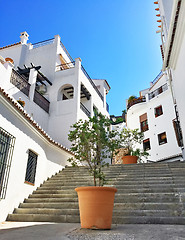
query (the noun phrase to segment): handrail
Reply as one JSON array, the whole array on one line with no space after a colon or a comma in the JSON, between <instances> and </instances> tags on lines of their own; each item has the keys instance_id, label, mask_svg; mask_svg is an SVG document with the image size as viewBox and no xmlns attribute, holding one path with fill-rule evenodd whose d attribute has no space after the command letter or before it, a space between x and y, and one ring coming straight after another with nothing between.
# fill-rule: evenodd
<instances>
[{"instance_id":1,"label":"handrail","mask_svg":"<svg viewBox=\"0 0 185 240\"><path fill-rule=\"evenodd\" d=\"M22 75L19 74L16 70L12 69L11 78L10 77L10 82L22 92L27 96L29 96L29 92L30 88L31 85L29 84L27 79Z\"/></svg>"},{"instance_id":2,"label":"handrail","mask_svg":"<svg viewBox=\"0 0 185 240\"><path fill-rule=\"evenodd\" d=\"M92 79L90 78L89 74L88 74L83 66L84 65L81 65L81 69L84 74L88 79L93 87L96 91L99 96L102 100L103 101L104 101L104 97L102 95L99 91L97 87L94 83Z\"/></svg>"},{"instance_id":3,"label":"handrail","mask_svg":"<svg viewBox=\"0 0 185 240\"><path fill-rule=\"evenodd\" d=\"M163 72L161 71L152 82L152 84L156 83L163 74Z\"/></svg>"},{"instance_id":4,"label":"handrail","mask_svg":"<svg viewBox=\"0 0 185 240\"><path fill-rule=\"evenodd\" d=\"M127 106L127 110L132 106L139 103L146 102L146 98L144 96L142 97L141 97L134 99L130 102L129 102Z\"/></svg>"},{"instance_id":5,"label":"handrail","mask_svg":"<svg viewBox=\"0 0 185 240\"><path fill-rule=\"evenodd\" d=\"M35 48L50 44L54 42L54 38L53 38L46 40L42 41L32 44L33 46L33 48Z\"/></svg>"},{"instance_id":6,"label":"handrail","mask_svg":"<svg viewBox=\"0 0 185 240\"><path fill-rule=\"evenodd\" d=\"M80 102L80 107L83 112L89 117L90 117L90 111L85 107L83 103Z\"/></svg>"},{"instance_id":7,"label":"handrail","mask_svg":"<svg viewBox=\"0 0 185 240\"><path fill-rule=\"evenodd\" d=\"M49 108L50 102L43 96L35 89L34 98L34 102L38 105L44 110L48 113L49 113Z\"/></svg>"},{"instance_id":8,"label":"handrail","mask_svg":"<svg viewBox=\"0 0 185 240\"><path fill-rule=\"evenodd\" d=\"M74 60L73 59L65 47L61 41L60 40L60 45L63 49L66 54L72 63Z\"/></svg>"},{"instance_id":9,"label":"handrail","mask_svg":"<svg viewBox=\"0 0 185 240\"><path fill-rule=\"evenodd\" d=\"M74 68L75 66L75 61L67 63L64 64L61 64L56 66L56 71L66 70L67 69Z\"/></svg>"},{"instance_id":10,"label":"handrail","mask_svg":"<svg viewBox=\"0 0 185 240\"><path fill-rule=\"evenodd\" d=\"M165 84L158 88L154 91L150 93L149 94L149 100L155 97L168 89L168 86L166 82Z\"/></svg>"}]
</instances>

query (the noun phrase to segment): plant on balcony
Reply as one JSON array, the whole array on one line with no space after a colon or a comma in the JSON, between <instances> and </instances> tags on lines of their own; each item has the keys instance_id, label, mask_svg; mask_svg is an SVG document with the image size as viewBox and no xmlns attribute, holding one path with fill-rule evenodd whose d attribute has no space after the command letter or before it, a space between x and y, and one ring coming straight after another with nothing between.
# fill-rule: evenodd
<instances>
[{"instance_id":1,"label":"plant on balcony","mask_svg":"<svg viewBox=\"0 0 185 240\"><path fill-rule=\"evenodd\" d=\"M75 154L75 158L68 159L72 166L76 166L80 164L87 166L90 174L93 176L94 183L94 187L81 187L74 189L78 192L81 223L82 228L88 228L109 229L111 228L112 216L113 205L115 192L117 191L116 188L108 187L102 187L106 182L105 175L103 171L103 168L109 165L105 160L113 156L113 154L118 147L118 141L116 138L117 133L114 131L110 131L110 120L98 112L93 118L89 118L89 120L84 121L80 120L72 126L72 129L69 134L69 139L72 143L71 150ZM110 211L105 210L110 203ZM104 214L108 214L110 220L104 220L108 217ZM83 203L84 195L87 202ZM82 215L86 214L87 216Z\"/></svg>"},{"instance_id":2,"label":"plant on balcony","mask_svg":"<svg viewBox=\"0 0 185 240\"><path fill-rule=\"evenodd\" d=\"M130 103L134 101L136 98L137 100L137 97L133 95L128 98L128 103Z\"/></svg>"},{"instance_id":3,"label":"plant on balcony","mask_svg":"<svg viewBox=\"0 0 185 240\"><path fill-rule=\"evenodd\" d=\"M23 107L25 106L25 101L21 100L21 98L18 98L20 99L16 101Z\"/></svg>"},{"instance_id":4,"label":"plant on balcony","mask_svg":"<svg viewBox=\"0 0 185 240\"><path fill-rule=\"evenodd\" d=\"M127 153L125 155L127 156L123 156L123 163L133 163L142 162L142 158L145 157L149 156L148 152L145 151L139 148L137 148L137 144L141 144L143 141L144 137L144 133L139 131L139 129L135 129L133 130L124 128L120 134L120 143L121 147L127 149ZM129 162L126 161L131 161ZM131 159L130 157L131 155Z\"/></svg>"}]
</instances>

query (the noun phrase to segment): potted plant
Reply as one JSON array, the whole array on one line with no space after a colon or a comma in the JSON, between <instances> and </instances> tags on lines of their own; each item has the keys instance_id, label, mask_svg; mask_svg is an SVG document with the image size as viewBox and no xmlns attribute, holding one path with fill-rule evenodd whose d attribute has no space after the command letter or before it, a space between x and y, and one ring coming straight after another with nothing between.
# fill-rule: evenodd
<instances>
[{"instance_id":1,"label":"potted plant","mask_svg":"<svg viewBox=\"0 0 185 240\"><path fill-rule=\"evenodd\" d=\"M126 149L127 151L126 155L122 157L123 163L124 164L130 164L140 162L142 161L142 157L146 157L149 155L148 152L136 147L137 145L142 143L144 138L144 134L143 132L139 132L139 129L135 129L133 130L124 128L120 134L120 141L121 147Z\"/></svg>"},{"instance_id":2,"label":"potted plant","mask_svg":"<svg viewBox=\"0 0 185 240\"><path fill-rule=\"evenodd\" d=\"M75 153L75 158L68 159L72 166L76 166L80 164L84 164L88 166L89 172L93 177L94 181L94 186L79 187L75 189L78 194L79 205L81 225L82 228L99 229L111 229L113 207L114 203L114 196L117 190L116 188L112 187L104 187L105 181L106 183L105 175L102 171L103 167L110 165L104 159L110 158L118 147L118 143L116 139L116 132L110 130L110 120L101 114L95 114L97 115L85 121L80 120L72 126L72 129L69 134L69 139L72 143L71 150Z\"/></svg>"},{"instance_id":3,"label":"potted plant","mask_svg":"<svg viewBox=\"0 0 185 240\"><path fill-rule=\"evenodd\" d=\"M22 100L20 96L19 98L20 99L16 101L24 108L25 104L25 101Z\"/></svg>"}]
</instances>

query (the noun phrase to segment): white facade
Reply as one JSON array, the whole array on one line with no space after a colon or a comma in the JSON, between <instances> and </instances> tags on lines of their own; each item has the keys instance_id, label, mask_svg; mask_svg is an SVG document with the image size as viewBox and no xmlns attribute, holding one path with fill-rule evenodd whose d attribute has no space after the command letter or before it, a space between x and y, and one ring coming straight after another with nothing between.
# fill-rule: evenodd
<instances>
[{"instance_id":1,"label":"white facade","mask_svg":"<svg viewBox=\"0 0 185 240\"><path fill-rule=\"evenodd\" d=\"M184 66L185 52L185 0L174 0L172 4L166 1L165 10L163 10L165 0L159 0L159 7L161 18L162 23L161 36L165 35L165 30L163 26L165 24L164 22L169 20L169 27L165 42L162 42L163 52L164 57L163 66L163 70L167 70L170 77L170 83L172 88L174 100L174 104L176 105L177 109L177 113L179 116L180 123L182 130L183 139L185 139L185 110L184 106L185 100L185 96L184 92L185 86L185 70ZM168 17L170 14L170 20Z\"/></svg>"},{"instance_id":2,"label":"white facade","mask_svg":"<svg viewBox=\"0 0 185 240\"><path fill-rule=\"evenodd\" d=\"M71 125L80 119L88 119L88 117L94 115L94 109L109 117L107 110L106 95L110 88L106 80L92 80L81 65L81 59L77 58L74 62L61 42L58 35L54 38L34 45L27 43L28 37L28 33L24 32L21 35L21 42L16 44L0 48L0 213L0 221L4 221L8 213L10 213L41 184L49 177L68 165L67 159L73 156L71 152L65 147L70 147L70 143L68 140L68 134ZM37 157L37 164L35 170L34 183L27 181L26 177L29 172L28 163L30 156L30 152ZM24 108L18 104L17 100L21 100L25 102ZM10 138L13 143L11 149L9 142Z\"/></svg>"},{"instance_id":3,"label":"white facade","mask_svg":"<svg viewBox=\"0 0 185 240\"><path fill-rule=\"evenodd\" d=\"M134 129L138 128L141 132L143 129L144 135L144 140L149 139L150 149L148 147L148 152L150 155L147 160L154 161L161 161L170 159L177 160L181 159L182 152L180 148L177 143L175 132L173 125L173 120L176 119L172 96L167 75L165 74L160 74L150 88L140 92L141 97L134 103L130 105L127 111L127 128ZM166 133L167 143L160 143L158 134ZM146 122L148 126L144 125L142 128L142 116L145 117ZM155 113L158 108L162 109L162 114L158 115ZM139 147L143 148L143 144Z\"/></svg>"},{"instance_id":4,"label":"white facade","mask_svg":"<svg viewBox=\"0 0 185 240\"><path fill-rule=\"evenodd\" d=\"M104 115L109 116L107 111L106 96L110 88L106 80L92 80L87 73L81 64L81 58L76 58L75 63L61 42L59 36L57 35L52 39L35 44L27 43L27 33L25 32L21 34L21 44L17 44L0 49L0 55L4 58L11 58L14 62L14 68L17 69L19 67L25 70L25 66L30 69L29 79L30 87L29 95L27 97L19 91L9 82L3 86L5 90L16 99L20 97L26 102L25 109L42 128L54 139L63 145L69 148L70 144L68 137L69 130L71 125L80 119L88 119L89 116L93 116L93 109L95 108ZM44 96L49 102L49 109L48 113L41 108L34 102L35 86L39 84L37 80L37 70L32 66L41 66L40 70L47 78L51 84L48 84L46 80L47 90Z\"/></svg>"}]
</instances>

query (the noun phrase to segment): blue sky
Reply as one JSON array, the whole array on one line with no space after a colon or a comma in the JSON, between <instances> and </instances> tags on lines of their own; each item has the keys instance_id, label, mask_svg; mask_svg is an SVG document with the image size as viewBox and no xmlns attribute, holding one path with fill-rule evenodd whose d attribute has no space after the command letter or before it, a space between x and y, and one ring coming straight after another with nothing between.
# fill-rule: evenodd
<instances>
[{"instance_id":1,"label":"blue sky","mask_svg":"<svg viewBox=\"0 0 185 240\"><path fill-rule=\"evenodd\" d=\"M6 1L0 0L0 14L1 18L0 25L0 47L20 41L20 32L27 31L30 36L29 42L34 43L54 37L54 35L59 34L63 43L73 58L80 57L83 65L92 78L106 79L111 87L107 100L110 107L110 114L121 115L122 110L126 108L126 99L131 95L138 95L140 90L148 88L150 83L156 76L160 72L162 63L160 51L160 35L156 34L158 26L154 2L153 0L69 0L40 0L34 1L12 0Z\"/></svg>"}]
</instances>

